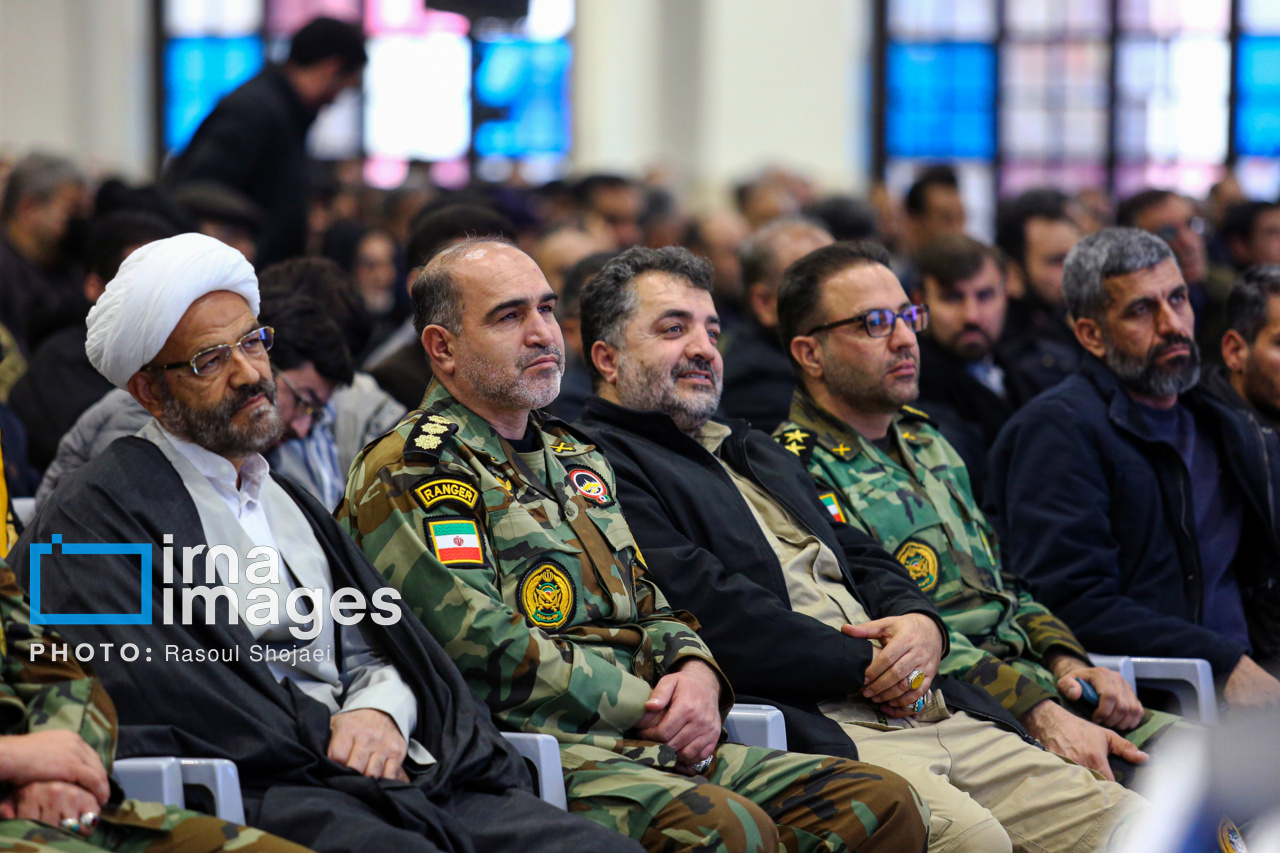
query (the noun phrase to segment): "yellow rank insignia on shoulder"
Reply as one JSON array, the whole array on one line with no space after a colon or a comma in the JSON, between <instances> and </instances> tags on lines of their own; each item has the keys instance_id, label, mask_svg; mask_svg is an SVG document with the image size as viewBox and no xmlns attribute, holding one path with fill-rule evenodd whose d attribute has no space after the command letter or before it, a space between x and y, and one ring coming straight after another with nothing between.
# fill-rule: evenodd
<instances>
[{"instance_id":1,"label":"yellow rank insignia on shoulder","mask_svg":"<svg viewBox=\"0 0 1280 853\"><path fill-rule=\"evenodd\" d=\"M842 510L839 504L838 498L834 492L827 492L820 495L820 499L831 515L837 521L843 523L847 523L847 519Z\"/></svg>"},{"instance_id":2,"label":"yellow rank insignia on shoulder","mask_svg":"<svg viewBox=\"0 0 1280 853\"><path fill-rule=\"evenodd\" d=\"M453 501L461 504L470 509L475 509L479 496L479 490L473 486L461 480L450 478L440 478L429 481L418 486L414 489L414 493L425 510L429 510L435 505L445 501Z\"/></svg>"},{"instance_id":3,"label":"yellow rank insignia on shoulder","mask_svg":"<svg viewBox=\"0 0 1280 853\"><path fill-rule=\"evenodd\" d=\"M908 413L928 421L931 417L925 412L917 408L907 405L903 405L900 410Z\"/></svg>"},{"instance_id":4,"label":"yellow rank insignia on shoulder","mask_svg":"<svg viewBox=\"0 0 1280 853\"><path fill-rule=\"evenodd\" d=\"M907 569L910 576L924 593L930 591L937 584L939 566L937 553L932 547L917 541L906 541L893 556Z\"/></svg>"},{"instance_id":5,"label":"yellow rank insignia on shoulder","mask_svg":"<svg viewBox=\"0 0 1280 853\"><path fill-rule=\"evenodd\" d=\"M526 618L536 627L546 630L558 629L569 621L573 613L576 596L572 580L564 568L552 561L538 562L524 574L519 585L519 601Z\"/></svg>"},{"instance_id":6,"label":"yellow rank insignia on shoulder","mask_svg":"<svg viewBox=\"0 0 1280 853\"><path fill-rule=\"evenodd\" d=\"M440 446L441 440L438 436L434 435L421 434L416 437L414 442L417 447L424 450L431 450Z\"/></svg>"}]
</instances>

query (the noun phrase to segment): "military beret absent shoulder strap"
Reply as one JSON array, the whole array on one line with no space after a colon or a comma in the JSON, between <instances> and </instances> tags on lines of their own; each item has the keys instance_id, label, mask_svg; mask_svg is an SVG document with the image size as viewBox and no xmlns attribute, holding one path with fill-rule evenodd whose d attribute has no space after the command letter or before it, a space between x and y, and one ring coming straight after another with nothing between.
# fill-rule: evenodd
<instances>
[{"instance_id":1,"label":"military beret absent shoulder strap","mask_svg":"<svg viewBox=\"0 0 1280 853\"><path fill-rule=\"evenodd\" d=\"M813 431L803 429L792 423L787 423L773 438L786 449L794 454L807 466L817 444L817 440Z\"/></svg>"},{"instance_id":2,"label":"military beret absent shoulder strap","mask_svg":"<svg viewBox=\"0 0 1280 853\"><path fill-rule=\"evenodd\" d=\"M437 461L440 457L445 438L458 432L460 426L441 416L424 414L418 418L404 445L403 455L407 459Z\"/></svg>"},{"instance_id":3,"label":"military beret absent shoulder strap","mask_svg":"<svg viewBox=\"0 0 1280 853\"><path fill-rule=\"evenodd\" d=\"M925 412L917 408L904 405L899 410L901 415L904 420L924 421L927 422L931 420L930 416Z\"/></svg>"}]
</instances>

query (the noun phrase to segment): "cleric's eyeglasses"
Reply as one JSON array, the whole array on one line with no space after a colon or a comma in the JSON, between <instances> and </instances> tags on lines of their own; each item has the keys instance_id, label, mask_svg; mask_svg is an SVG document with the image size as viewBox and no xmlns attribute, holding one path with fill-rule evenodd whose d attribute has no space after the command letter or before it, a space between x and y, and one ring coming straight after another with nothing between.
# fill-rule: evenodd
<instances>
[{"instance_id":1,"label":"cleric's eyeglasses","mask_svg":"<svg viewBox=\"0 0 1280 853\"><path fill-rule=\"evenodd\" d=\"M162 365L153 365L148 368L165 371L189 367L197 376L206 377L217 374L229 364L234 349L239 349L246 357L253 358L263 355L272 348L274 340L274 328L267 326L263 326L248 333L235 343L219 345L202 350L194 355L190 360Z\"/></svg>"},{"instance_id":2,"label":"cleric's eyeglasses","mask_svg":"<svg viewBox=\"0 0 1280 853\"><path fill-rule=\"evenodd\" d=\"M862 322L868 336L876 338L889 336L892 332L897 319L901 318L906 325L914 332L920 332L928 328L929 314L928 306L922 305L912 305L899 312L888 309L874 309L856 316L815 327L806 332L809 337L819 332L831 330L842 326Z\"/></svg>"}]
</instances>

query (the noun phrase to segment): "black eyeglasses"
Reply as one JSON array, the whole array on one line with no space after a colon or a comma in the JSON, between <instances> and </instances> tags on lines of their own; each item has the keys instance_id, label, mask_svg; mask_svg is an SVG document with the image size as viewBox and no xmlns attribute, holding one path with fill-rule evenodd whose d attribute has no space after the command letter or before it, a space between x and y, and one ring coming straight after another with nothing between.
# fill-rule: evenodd
<instances>
[{"instance_id":1,"label":"black eyeglasses","mask_svg":"<svg viewBox=\"0 0 1280 853\"><path fill-rule=\"evenodd\" d=\"M924 305L912 305L898 313L890 309L874 309L856 316L815 327L809 330L806 335L811 336L819 332L826 331L861 321L869 337L888 337L892 332L898 317L914 332L920 332L928 328L929 314L928 307Z\"/></svg>"},{"instance_id":2,"label":"black eyeglasses","mask_svg":"<svg viewBox=\"0 0 1280 853\"><path fill-rule=\"evenodd\" d=\"M162 365L153 365L148 368L165 371L189 367L197 376L206 377L217 374L229 364L234 349L240 349L245 356L252 358L262 355L271 349L274 341L274 328L267 326L263 326L248 333L237 342L210 347L195 354L190 360Z\"/></svg>"},{"instance_id":3,"label":"black eyeglasses","mask_svg":"<svg viewBox=\"0 0 1280 853\"><path fill-rule=\"evenodd\" d=\"M314 395L304 392L282 372L276 372L275 377L285 385L293 395L302 414L306 415L314 419L325 406Z\"/></svg>"}]
</instances>

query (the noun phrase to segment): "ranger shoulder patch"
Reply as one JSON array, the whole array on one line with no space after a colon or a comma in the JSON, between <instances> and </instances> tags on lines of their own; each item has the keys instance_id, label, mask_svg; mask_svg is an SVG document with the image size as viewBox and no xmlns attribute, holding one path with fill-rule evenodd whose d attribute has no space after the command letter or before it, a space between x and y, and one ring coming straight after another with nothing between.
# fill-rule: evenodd
<instances>
[{"instance_id":1,"label":"ranger shoulder patch","mask_svg":"<svg viewBox=\"0 0 1280 853\"><path fill-rule=\"evenodd\" d=\"M414 494L424 509L428 511L442 502L451 501L472 510L476 507L480 493L476 487L460 479L448 477L440 477L426 481L414 488Z\"/></svg>"},{"instance_id":2,"label":"ranger shoulder patch","mask_svg":"<svg viewBox=\"0 0 1280 853\"><path fill-rule=\"evenodd\" d=\"M928 592L936 586L939 576L939 563L936 551L927 544L914 540L908 540L901 545L894 556L907 570L911 578L923 592Z\"/></svg>"},{"instance_id":3,"label":"ranger shoulder patch","mask_svg":"<svg viewBox=\"0 0 1280 853\"><path fill-rule=\"evenodd\" d=\"M460 565L484 565L483 538L475 520L459 517L427 519L425 523L427 538L431 545L435 557L442 563L449 566Z\"/></svg>"}]
</instances>

